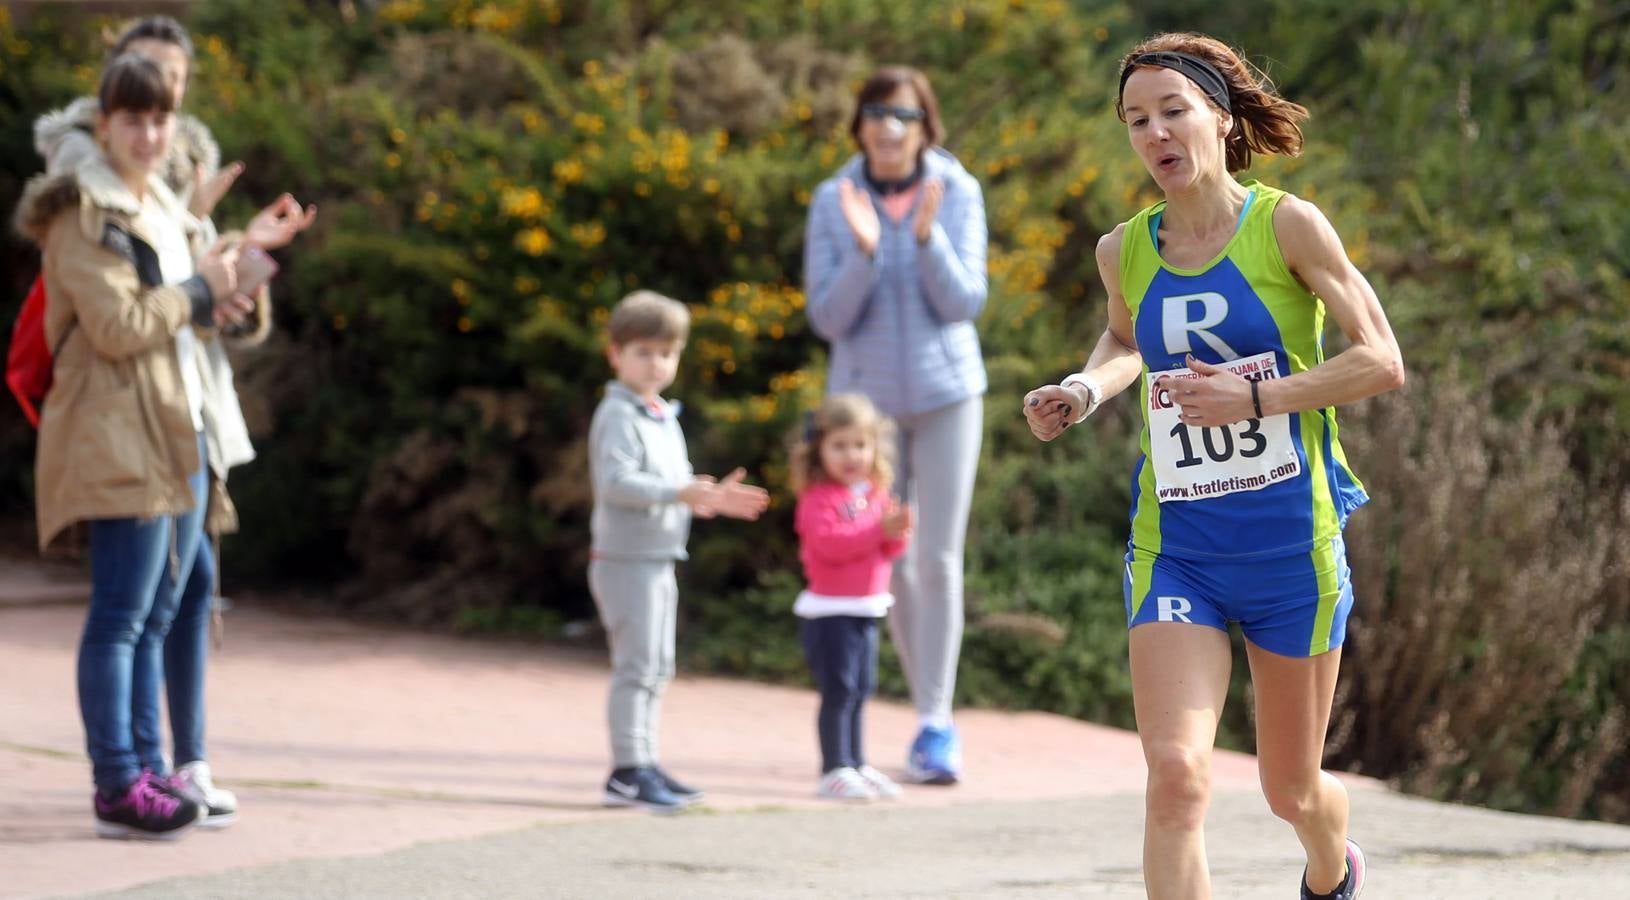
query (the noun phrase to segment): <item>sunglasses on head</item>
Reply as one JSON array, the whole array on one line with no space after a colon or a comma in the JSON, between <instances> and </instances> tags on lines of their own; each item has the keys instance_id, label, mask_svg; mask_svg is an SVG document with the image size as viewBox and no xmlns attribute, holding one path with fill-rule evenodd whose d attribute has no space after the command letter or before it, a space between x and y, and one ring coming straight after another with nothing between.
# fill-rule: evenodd
<instances>
[{"instance_id":1,"label":"sunglasses on head","mask_svg":"<svg viewBox=\"0 0 1630 900\"><path fill-rule=\"evenodd\" d=\"M895 118L904 123L921 122L925 120L926 116L925 111L919 108L891 106L886 104L868 103L861 106L861 115L868 120L880 121L889 118Z\"/></svg>"}]
</instances>

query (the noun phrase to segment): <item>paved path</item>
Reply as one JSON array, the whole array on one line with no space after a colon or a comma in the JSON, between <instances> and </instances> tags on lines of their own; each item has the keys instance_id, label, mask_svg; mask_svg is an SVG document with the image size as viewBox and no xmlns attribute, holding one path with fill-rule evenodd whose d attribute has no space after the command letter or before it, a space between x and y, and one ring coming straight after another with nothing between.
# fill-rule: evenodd
<instances>
[{"instance_id":1,"label":"paved path","mask_svg":"<svg viewBox=\"0 0 1630 900\"><path fill-rule=\"evenodd\" d=\"M227 644L210 673L211 755L220 783L237 791L245 811L239 826L164 846L98 841L91 834L88 773L74 699L73 662L85 591L76 572L0 561L0 863L0 897L68 896L116 889L147 897L488 897L1141 896L1138 867L1143 769L1135 735L1049 715L972 711L958 715L967 745L969 783L952 789L912 788L894 805L838 809L814 800L813 691L683 676L666 703L664 756L675 772L710 788L708 809L666 819L597 807L605 771L602 714L606 672L602 655L548 646L439 637L266 611L248 599L228 617ZM1630 897L1630 829L1496 814L1396 797L1368 780L1355 779L1355 831L1370 847L1376 876L1367 897ZM1218 897L1288 897L1300 869L1295 841L1258 797L1252 758L1218 754L1210 843ZM872 752L889 769L913 733L913 715L900 704L876 703L868 719Z\"/></svg>"}]
</instances>

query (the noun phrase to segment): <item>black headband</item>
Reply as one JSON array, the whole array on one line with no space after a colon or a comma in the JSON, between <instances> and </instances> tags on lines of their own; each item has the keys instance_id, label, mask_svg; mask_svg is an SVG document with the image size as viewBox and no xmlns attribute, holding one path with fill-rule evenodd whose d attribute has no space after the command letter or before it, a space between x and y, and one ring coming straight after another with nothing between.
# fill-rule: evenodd
<instances>
[{"instance_id":1,"label":"black headband","mask_svg":"<svg viewBox=\"0 0 1630 900\"><path fill-rule=\"evenodd\" d=\"M1120 92L1124 95L1124 87L1129 77L1136 68L1144 66L1164 67L1182 74L1198 86L1210 100L1226 112L1231 112L1227 81L1219 70L1208 61L1190 54L1174 51L1160 51L1140 54L1128 61L1120 76Z\"/></svg>"}]
</instances>

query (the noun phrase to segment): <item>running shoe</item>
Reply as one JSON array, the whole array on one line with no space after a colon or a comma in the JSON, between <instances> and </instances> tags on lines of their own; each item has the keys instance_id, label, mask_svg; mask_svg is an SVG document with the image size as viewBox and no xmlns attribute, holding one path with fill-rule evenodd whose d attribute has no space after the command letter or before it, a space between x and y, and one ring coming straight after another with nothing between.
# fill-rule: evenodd
<instances>
[{"instance_id":1,"label":"running shoe","mask_svg":"<svg viewBox=\"0 0 1630 900\"><path fill-rule=\"evenodd\" d=\"M631 767L617 769L612 772L604 786L604 805L610 807L635 807L661 813L680 811L686 804L667 788L653 767Z\"/></svg>"},{"instance_id":2,"label":"running shoe","mask_svg":"<svg viewBox=\"0 0 1630 900\"><path fill-rule=\"evenodd\" d=\"M872 802L879 798L879 791L853 767L840 767L825 773L818 783L816 795L821 798L856 802Z\"/></svg>"},{"instance_id":3,"label":"running shoe","mask_svg":"<svg viewBox=\"0 0 1630 900\"><path fill-rule=\"evenodd\" d=\"M1356 842L1348 838L1346 846L1347 875L1339 889L1333 894L1334 900L1359 900L1364 884L1366 871L1366 859L1362 850ZM1312 893L1305 882L1305 869L1301 889L1301 897L1306 900L1320 896Z\"/></svg>"},{"instance_id":4,"label":"running shoe","mask_svg":"<svg viewBox=\"0 0 1630 900\"><path fill-rule=\"evenodd\" d=\"M658 765L653 767L657 777L666 789L687 806L701 801L705 796L705 791L700 788L687 785L676 780Z\"/></svg>"},{"instance_id":5,"label":"running shoe","mask_svg":"<svg viewBox=\"0 0 1630 900\"><path fill-rule=\"evenodd\" d=\"M145 770L133 784L117 797L106 798L98 791L93 800L96 822L96 835L102 838L152 840L174 840L199 823L204 811L198 804L167 789L161 780Z\"/></svg>"},{"instance_id":6,"label":"running shoe","mask_svg":"<svg viewBox=\"0 0 1630 900\"><path fill-rule=\"evenodd\" d=\"M896 799L901 795L902 791L901 787L881 771L869 765L861 765L856 770L860 776L873 787L880 799Z\"/></svg>"},{"instance_id":7,"label":"running shoe","mask_svg":"<svg viewBox=\"0 0 1630 900\"><path fill-rule=\"evenodd\" d=\"M238 807L235 795L230 791L214 786L211 771L207 762L201 760L188 763L178 768L168 779L168 785L184 797L205 808L206 816L199 824L201 828L214 830L230 826L237 821Z\"/></svg>"},{"instance_id":8,"label":"running shoe","mask_svg":"<svg viewBox=\"0 0 1630 900\"><path fill-rule=\"evenodd\" d=\"M959 780L962 760L959 736L954 727L941 728L925 727L918 733L909 752L906 767L908 777L915 783L933 785L953 785Z\"/></svg>"}]
</instances>

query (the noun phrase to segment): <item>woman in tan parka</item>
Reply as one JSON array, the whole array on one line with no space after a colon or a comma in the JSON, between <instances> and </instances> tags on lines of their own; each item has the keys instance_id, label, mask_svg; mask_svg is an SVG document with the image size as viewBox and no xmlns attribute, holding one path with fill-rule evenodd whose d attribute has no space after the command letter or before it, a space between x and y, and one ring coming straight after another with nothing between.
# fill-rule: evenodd
<instances>
[{"instance_id":1,"label":"woman in tan parka","mask_svg":"<svg viewBox=\"0 0 1630 900\"><path fill-rule=\"evenodd\" d=\"M237 530L237 514L226 491L229 470L254 460L255 454L236 394L228 348L252 347L264 341L272 327L270 294L261 288L248 327L223 330L220 337L201 341L206 365L204 415L209 474L209 500L205 517L205 535L189 568L178 572L179 596L160 590L160 599L175 602L176 610L164 641L162 687L168 706L172 753L167 755L157 697L136 701L136 708L148 712L132 722L139 762L208 807L202 828L222 828L237 820L238 804L233 792L215 786L205 739L205 672L210 652L210 625L216 605L219 555L211 540ZM186 28L168 15L137 18L123 28L112 46L110 59L130 52L156 63L174 95L175 133L158 174L197 220L206 244L214 239L214 208L245 168L239 161L223 165L221 150L206 124L181 111L190 81L194 49ZM88 95L39 118L34 125L35 144L50 173L73 171L84 158L100 153L97 133L98 97ZM285 246L314 220L315 208L304 208L287 192L253 216L242 235L242 242L269 251ZM158 690L157 682L141 682Z\"/></svg>"},{"instance_id":2,"label":"woman in tan parka","mask_svg":"<svg viewBox=\"0 0 1630 900\"><path fill-rule=\"evenodd\" d=\"M236 251L219 244L203 250L201 226L158 176L174 132L173 94L158 66L146 59L126 54L106 67L99 86L96 132L100 150L66 172L31 181L17 212L19 231L41 244L46 295L46 338L54 353L54 382L42 408L36 466L37 518L42 547L76 521L88 525L93 591L78 660L79 700L97 789L93 804L100 836L175 838L201 818L204 808L140 765L132 722L157 716L148 706L163 672L163 642L175 605L157 602L166 573L172 585L197 551L206 499L205 401L210 373L202 343L221 325L241 321L255 304L235 292Z\"/></svg>"}]
</instances>

